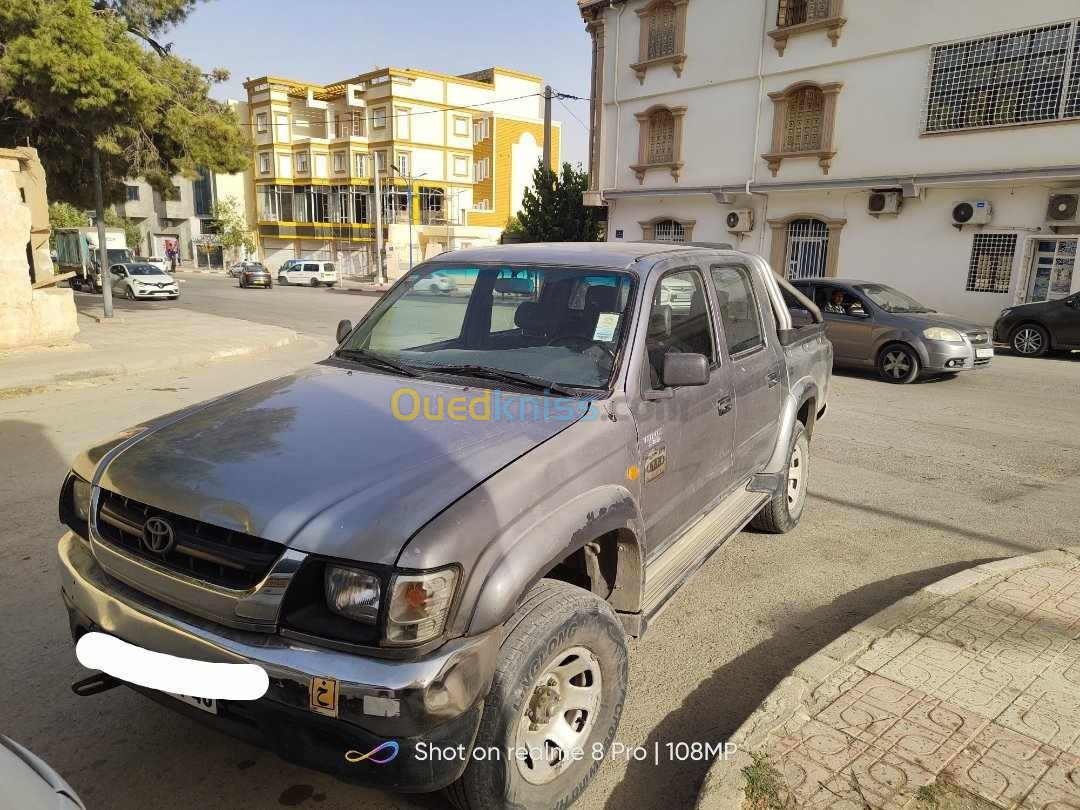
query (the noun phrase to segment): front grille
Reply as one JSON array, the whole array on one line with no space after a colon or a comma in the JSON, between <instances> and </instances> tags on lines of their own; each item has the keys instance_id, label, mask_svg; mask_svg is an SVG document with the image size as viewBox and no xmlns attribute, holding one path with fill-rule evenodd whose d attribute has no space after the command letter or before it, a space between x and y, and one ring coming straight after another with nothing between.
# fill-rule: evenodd
<instances>
[{"instance_id":1,"label":"front grille","mask_svg":"<svg viewBox=\"0 0 1080 810\"><path fill-rule=\"evenodd\" d=\"M96 529L103 540L133 556L150 561L185 575L219 586L239 590L249 590L264 578L284 550L282 545L155 508L102 489ZM175 544L162 555L148 550L143 538L145 523L152 517L162 518L172 527Z\"/></svg>"}]
</instances>

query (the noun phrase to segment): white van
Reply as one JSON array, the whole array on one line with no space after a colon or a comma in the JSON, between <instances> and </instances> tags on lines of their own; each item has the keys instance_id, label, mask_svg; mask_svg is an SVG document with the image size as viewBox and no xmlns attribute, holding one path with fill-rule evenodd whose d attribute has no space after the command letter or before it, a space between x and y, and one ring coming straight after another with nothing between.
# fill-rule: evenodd
<instances>
[{"instance_id":1,"label":"white van","mask_svg":"<svg viewBox=\"0 0 1080 810\"><path fill-rule=\"evenodd\" d=\"M283 285L304 285L314 287L322 285L333 287L339 280L338 273L333 262L313 260L295 259L283 264L278 273L278 284Z\"/></svg>"}]
</instances>

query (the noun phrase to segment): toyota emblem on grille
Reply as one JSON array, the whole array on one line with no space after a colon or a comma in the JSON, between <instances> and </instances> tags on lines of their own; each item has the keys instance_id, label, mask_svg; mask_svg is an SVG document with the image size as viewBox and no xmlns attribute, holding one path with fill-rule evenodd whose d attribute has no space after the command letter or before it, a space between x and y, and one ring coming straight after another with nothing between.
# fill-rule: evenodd
<instances>
[{"instance_id":1,"label":"toyota emblem on grille","mask_svg":"<svg viewBox=\"0 0 1080 810\"><path fill-rule=\"evenodd\" d=\"M158 517L151 517L144 524L142 534L142 543L147 550L152 553L164 555L172 549L175 543L175 536L173 528L167 521Z\"/></svg>"}]
</instances>

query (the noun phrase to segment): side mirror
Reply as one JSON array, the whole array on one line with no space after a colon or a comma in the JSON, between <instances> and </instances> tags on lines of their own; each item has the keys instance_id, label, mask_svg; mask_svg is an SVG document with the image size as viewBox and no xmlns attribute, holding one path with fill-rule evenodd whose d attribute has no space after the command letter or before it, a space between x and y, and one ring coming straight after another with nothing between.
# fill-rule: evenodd
<instances>
[{"instance_id":1,"label":"side mirror","mask_svg":"<svg viewBox=\"0 0 1080 810\"><path fill-rule=\"evenodd\" d=\"M851 317L862 319L868 319L872 316L870 313L863 310L858 310L854 311L851 311L847 314Z\"/></svg>"},{"instance_id":2,"label":"side mirror","mask_svg":"<svg viewBox=\"0 0 1080 810\"><path fill-rule=\"evenodd\" d=\"M687 353L667 353L664 358L662 381L666 387L702 386L708 383L710 375L707 357L701 354Z\"/></svg>"},{"instance_id":3,"label":"side mirror","mask_svg":"<svg viewBox=\"0 0 1080 810\"><path fill-rule=\"evenodd\" d=\"M351 321L347 319L343 319L338 323L336 331L336 337L338 344L342 343L351 332L353 328Z\"/></svg>"}]
</instances>

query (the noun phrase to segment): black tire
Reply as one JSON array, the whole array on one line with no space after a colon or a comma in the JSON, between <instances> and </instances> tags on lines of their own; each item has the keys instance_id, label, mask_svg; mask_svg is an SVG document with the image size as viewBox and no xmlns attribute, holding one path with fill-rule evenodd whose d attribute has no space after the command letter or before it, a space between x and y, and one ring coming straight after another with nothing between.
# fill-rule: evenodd
<instances>
[{"instance_id":1,"label":"black tire","mask_svg":"<svg viewBox=\"0 0 1080 810\"><path fill-rule=\"evenodd\" d=\"M793 530L798 524L804 509L810 470L809 442L805 428L801 422L797 422L789 453L788 465L785 471L785 483L784 490L767 503L751 521L750 526L759 531L775 534L782 534Z\"/></svg>"},{"instance_id":2,"label":"black tire","mask_svg":"<svg viewBox=\"0 0 1080 810\"><path fill-rule=\"evenodd\" d=\"M320 285L318 279L312 278L310 281L310 285L312 288L316 288Z\"/></svg>"},{"instance_id":3,"label":"black tire","mask_svg":"<svg viewBox=\"0 0 1080 810\"><path fill-rule=\"evenodd\" d=\"M908 384L915 381L918 377L920 372L920 362L917 354L913 348L905 344L895 343L884 347L879 354L876 365L880 377L887 382L895 384Z\"/></svg>"},{"instance_id":4,"label":"black tire","mask_svg":"<svg viewBox=\"0 0 1080 810\"><path fill-rule=\"evenodd\" d=\"M445 791L453 804L461 810L568 807L583 793L604 760L593 751L606 754L616 734L626 697L628 677L627 643L621 624L608 604L587 591L559 581L543 579L531 589L507 625L474 747L483 750L498 749L502 756L473 757L461 778ZM546 712L547 723L555 721L560 705L548 706L537 680L559 664L562 655L570 665L581 660L570 651L583 649L593 657L588 671L577 676L588 686L593 666L598 667L600 704L590 725L586 713L576 713L574 722L583 722L581 748L584 755L575 759L563 759L564 765L555 767L552 780L537 785L525 778L524 771L536 772L531 760L517 758L519 724L526 721L525 712Z\"/></svg>"},{"instance_id":5,"label":"black tire","mask_svg":"<svg viewBox=\"0 0 1080 810\"><path fill-rule=\"evenodd\" d=\"M1027 323L1017 327L1010 336L1010 346L1015 353L1025 357L1039 357L1045 354L1050 347L1050 335L1044 327L1034 323Z\"/></svg>"},{"instance_id":6,"label":"black tire","mask_svg":"<svg viewBox=\"0 0 1080 810\"><path fill-rule=\"evenodd\" d=\"M287 278L283 275L279 275L278 280L279 285L283 286L287 286L288 282Z\"/></svg>"},{"instance_id":7,"label":"black tire","mask_svg":"<svg viewBox=\"0 0 1080 810\"><path fill-rule=\"evenodd\" d=\"M126 298L131 301L137 300L134 292L132 287L128 285L126 292Z\"/></svg>"}]
</instances>

